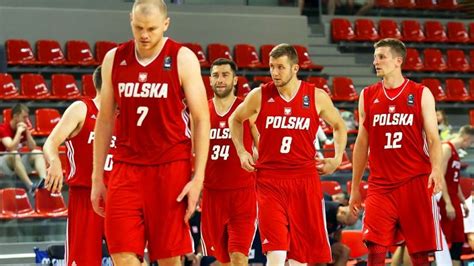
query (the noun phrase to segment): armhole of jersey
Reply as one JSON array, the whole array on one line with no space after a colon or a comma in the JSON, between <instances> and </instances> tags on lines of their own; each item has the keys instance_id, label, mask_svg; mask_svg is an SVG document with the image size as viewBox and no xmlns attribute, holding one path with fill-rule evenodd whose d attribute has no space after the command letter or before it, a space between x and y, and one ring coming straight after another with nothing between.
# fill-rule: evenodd
<instances>
[{"instance_id":1,"label":"armhole of jersey","mask_svg":"<svg viewBox=\"0 0 474 266\"><path fill-rule=\"evenodd\" d=\"M266 84L262 84L264 85L260 86L260 108L259 108L257 116L255 120L255 124L258 124L259 119L263 109L264 105L265 103L266 105L266 101L264 101L264 88L267 87Z\"/></svg>"}]
</instances>

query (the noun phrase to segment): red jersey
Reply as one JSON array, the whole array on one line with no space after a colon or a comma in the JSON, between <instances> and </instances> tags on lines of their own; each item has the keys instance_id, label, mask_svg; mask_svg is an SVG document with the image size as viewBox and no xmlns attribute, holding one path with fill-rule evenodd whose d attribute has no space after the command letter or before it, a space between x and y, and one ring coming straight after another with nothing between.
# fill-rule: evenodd
<instances>
[{"instance_id":1,"label":"red jersey","mask_svg":"<svg viewBox=\"0 0 474 266\"><path fill-rule=\"evenodd\" d=\"M117 131L117 147L114 160L132 164L149 165L157 165L178 160L189 159L191 152L191 145L188 110L185 101L185 96L179 80L177 54L182 45L168 38L159 54L146 65L138 61L136 54L135 45L133 40L120 45L116 50L112 72L112 80L115 99L119 109Z\"/></svg>"},{"instance_id":2,"label":"red jersey","mask_svg":"<svg viewBox=\"0 0 474 266\"><path fill-rule=\"evenodd\" d=\"M243 101L243 100L237 97L226 113L220 115L216 110L213 99L209 100L209 106L211 127L210 134L210 148L207 163L204 184L204 188L215 189L235 189L255 186L255 177L254 173L248 172L241 167L240 159L231 138L228 122L230 116ZM248 120L244 122L244 145L247 151L252 155L252 137Z\"/></svg>"},{"instance_id":3,"label":"red jersey","mask_svg":"<svg viewBox=\"0 0 474 266\"><path fill-rule=\"evenodd\" d=\"M69 164L66 167L66 183L71 186L91 187L91 180L93 165L93 159L92 161L93 151L94 131L95 123L97 118L98 110L92 99L88 98L80 99L86 104L87 110L83 125L79 133L75 136L66 140L65 143L67 151L66 152ZM104 169L107 173L112 170L112 155L108 153L105 164ZM111 147L115 147L115 136L112 136Z\"/></svg>"},{"instance_id":4,"label":"red jersey","mask_svg":"<svg viewBox=\"0 0 474 266\"><path fill-rule=\"evenodd\" d=\"M258 149L259 155L257 166L258 171L278 175L282 175L283 171L296 175L309 175L317 173L315 161L316 151L315 144L317 131L319 127L319 116L316 109L315 96L315 88L313 84L302 81L295 96L290 100L284 99L279 93L273 82L267 83L261 87L261 107L256 121L256 125L260 134L259 145Z\"/></svg>"},{"instance_id":5,"label":"red jersey","mask_svg":"<svg viewBox=\"0 0 474 266\"><path fill-rule=\"evenodd\" d=\"M459 156L457 151L455 147L450 141L446 142L451 148L451 156L448 162L445 177L448 193L453 204L453 206L459 206L460 201L457 195L459 185L461 164Z\"/></svg>"},{"instance_id":6,"label":"red jersey","mask_svg":"<svg viewBox=\"0 0 474 266\"><path fill-rule=\"evenodd\" d=\"M401 87L388 91L384 88L383 83L379 82L364 89L364 110L366 114L364 125L368 133L369 147L369 162L370 168L369 185L370 191L377 191L396 188L412 178L429 174L431 170L428 152L428 148L424 133L421 101L424 86L406 79Z\"/></svg>"},{"instance_id":7,"label":"red jersey","mask_svg":"<svg viewBox=\"0 0 474 266\"><path fill-rule=\"evenodd\" d=\"M9 123L3 123L1 124L0 125L0 140L6 137L9 137L13 139L16 133L16 128L14 131L11 127ZM18 149L22 147L26 142L26 132L23 132L20 140L20 144L18 148ZM6 148L1 141L0 142L0 152L3 152L8 150Z\"/></svg>"}]
</instances>

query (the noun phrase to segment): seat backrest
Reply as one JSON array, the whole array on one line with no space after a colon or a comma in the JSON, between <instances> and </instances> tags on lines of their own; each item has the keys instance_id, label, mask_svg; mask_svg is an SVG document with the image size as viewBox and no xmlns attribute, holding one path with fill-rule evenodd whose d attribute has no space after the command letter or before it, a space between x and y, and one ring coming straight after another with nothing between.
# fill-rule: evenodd
<instances>
[{"instance_id":1,"label":"seat backrest","mask_svg":"<svg viewBox=\"0 0 474 266\"><path fill-rule=\"evenodd\" d=\"M25 190L21 188L6 188L2 189L0 195L1 195L2 209L2 214L7 215L18 218L22 218L30 216L34 213L28 198L28 196Z\"/></svg>"},{"instance_id":2,"label":"seat backrest","mask_svg":"<svg viewBox=\"0 0 474 266\"><path fill-rule=\"evenodd\" d=\"M437 0L437 8L441 10L457 10L459 7L458 1L456 0Z\"/></svg>"},{"instance_id":3,"label":"seat backrest","mask_svg":"<svg viewBox=\"0 0 474 266\"><path fill-rule=\"evenodd\" d=\"M375 0L375 6L381 8L390 8L394 7L394 0Z\"/></svg>"},{"instance_id":4,"label":"seat backrest","mask_svg":"<svg viewBox=\"0 0 474 266\"><path fill-rule=\"evenodd\" d=\"M0 73L0 99L11 98L19 95L19 93L12 76L10 74L6 73Z\"/></svg>"},{"instance_id":5,"label":"seat backrest","mask_svg":"<svg viewBox=\"0 0 474 266\"><path fill-rule=\"evenodd\" d=\"M424 63L424 68L430 70L435 69L433 70L441 71L445 69L446 65L445 60L440 49L428 48L423 51Z\"/></svg>"},{"instance_id":6,"label":"seat backrest","mask_svg":"<svg viewBox=\"0 0 474 266\"><path fill-rule=\"evenodd\" d=\"M456 71L468 71L470 67L464 51L459 49L450 49L448 50L447 51L447 63L448 69Z\"/></svg>"},{"instance_id":7,"label":"seat backrest","mask_svg":"<svg viewBox=\"0 0 474 266\"><path fill-rule=\"evenodd\" d=\"M429 88L434 97L436 101L442 101L446 99L446 95L442 87L441 83L439 79L432 78L422 79L421 83L428 88Z\"/></svg>"},{"instance_id":8,"label":"seat backrest","mask_svg":"<svg viewBox=\"0 0 474 266\"><path fill-rule=\"evenodd\" d=\"M331 31L332 41L334 42L345 41L349 41L353 39L354 39L355 35L350 21L346 19L340 18L335 18L331 20Z\"/></svg>"},{"instance_id":9,"label":"seat backrest","mask_svg":"<svg viewBox=\"0 0 474 266\"><path fill-rule=\"evenodd\" d=\"M435 9L437 4L436 1L437 0L416 0L416 8L419 9Z\"/></svg>"},{"instance_id":10,"label":"seat backrest","mask_svg":"<svg viewBox=\"0 0 474 266\"><path fill-rule=\"evenodd\" d=\"M359 39L361 38L374 41L378 39L379 37L378 32L376 28L373 20L369 19L356 19L354 23L354 30L356 35Z\"/></svg>"},{"instance_id":11,"label":"seat backrest","mask_svg":"<svg viewBox=\"0 0 474 266\"><path fill-rule=\"evenodd\" d=\"M469 113L469 117L470 125L473 126L474 126L474 109L472 110L470 110Z\"/></svg>"},{"instance_id":12,"label":"seat backrest","mask_svg":"<svg viewBox=\"0 0 474 266\"><path fill-rule=\"evenodd\" d=\"M48 97L50 94L49 90L43 77L41 74L23 74L20 76L21 90L21 94L26 97L28 98L35 99L40 99Z\"/></svg>"},{"instance_id":13,"label":"seat backrest","mask_svg":"<svg viewBox=\"0 0 474 266\"><path fill-rule=\"evenodd\" d=\"M397 22L393 20L389 19L382 19L380 20L379 21L379 32L380 38L392 38L401 39L401 33L398 26Z\"/></svg>"},{"instance_id":14,"label":"seat backrest","mask_svg":"<svg viewBox=\"0 0 474 266\"><path fill-rule=\"evenodd\" d=\"M228 59L233 60L230 50L230 49L227 45L219 43L212 43L207 46L207 52L209 60L211 63L215 60L219 58L224 58Z\"/></svg>"},{"instance_id":15,"label":"seat backrest","mask_svg":"<svg viewBox=\"0 0 474 266\"><path fill-rule=\"evenodd\" d=\"M333 77L333 95L336 97L344 97L342 98L356 97L357 93L353 84L352 79L351 79L347 77Z\"/></svg>"},{"instance_id":16,"label":"seat backrest","mask_svg":"<svg viewBox=\"0 0 474 266\"><path fill-rule=\"evenodd\" d=\"M436 21L431 20L429 21L425 21L424 25L425 33L425 41L432 42L443 42L447 40L447 36L444 27L441 23L442 22Z\"/></svg>"},{"instance_id":17,"label":"seat backrest","mask_svg":"<svg viewBox=\"0 0 474 266\"><path fill-rule=\"evenodd\" d=\"M33 51L30 44L27 40L19 39L10 39L5 42L6 49L7 55L7 60L8 64L28 64L35 63L36 61Z\"/></svg>"},{"instance_id":18,"label":"seat backrest","mask_svg":"<svg viewBox=\"0 0 474 266\"><path fill-rule=\"evenodd\" d=\"M72 99L77 98L80 96L80 92L76 84L74 75L69 74L53 74L51 78L51 85L52 95L61 98L68 99Z\"/></svg>"},{"instance_id":19,"label":"seat backrest","mask_svg":"<svg viewBox=\"0 0 474 266\"><path fill-rule=\"evenodd\" d=\"M197 57L199 62L200 62L201 66L205 66L208 67L209 65L209 63L202 47L199 43L183 43L183 45L190 49L190 50L194 52Z\"/></svg>"},{"instance_id":20,"label":"seat backrest","mask_svg":"<svg viewBox=\"0 0 474 266\"><path fill-rule=\"evenodd\" d=\"M52 193L46 189L42 188L36 190L35 195L35 208L37 213L41 215L54 216L64 215L64 213L67 209L63 197L61 193Z\"/></svg>"},{"instance_id":21,"label":"seat backrest","mask_svg":"<svg viewBox=\"0 0 474 266\"><path fill-rule=\"evenodd\" d=\"M406 55L404 63L403 61L402 69L405 70L421 70L423 67L423 63L421 59L420 55L417 49L413 48L407 48L406 51Z\"/></svg>"},{"instance_id":22,"label":"seat backrest","mask_svg":"<svg viewBox=\"0 0 474 266\"><path fill-rule=\"evenodd\" d=\"M88 42L81 40L70 40L66 42L66 46L67 58L68 62L79 65L91 65L95 64L95 61L94 56Z\"/></svg>"},{"instance_id":23,"label":"seat backrest","mask_svg":"<svg viewBox=\"0 0 474 266\"><path fill-rule=\"evenodd\" d=\"M93 75L91 74L86 74L81 77L82 88L82 93L85 97L86 96L93 98L96 96L96 91L93 80Z\"/></svg>"},{"instance_id":24,"label":"seat backrest","mask_svg":"<svg viewBox=\"0 0 474 266\"><path fill-rule=\"evenodd\" d=\"M359 191L361 196L361 200L364 202L367 196L368 186L369 186L367 182L363 180L361 180L359 186ZM346 184L346 190L349 195L351 194L352 185L352 181L350 179Z\"/></svg>"},{"instance_id":25,"label":"seat backrest","mask_svg":"<svg viewBox=\"0 0 474 266\"><path fill-rule=\"evenodd\" d=\"M415 20L406 20L402 21L402 35L404 40L409 41L419 42L424 40L425 37L422 30L421 26L419 22Z\"/></svg>"},{"instance_id":26,"label":"seat backrest","mask_svg":"<svg viewBox=\"0 0 474 266\"><path fill-rule=\"evenodd\" d=\"M463 80L461 79L445 79L446 87L447 100L458 101L464 101L469 99L469 95L466 88Z\"/></svg>"},{"instance_id":27,"label":"seat backrest","mask_svg":"<svg viewBox=\"0 0 474 266\"><path fill-rule=\"evenodd\" d=\"M269 60L270 56L269 55L271 51L275 46L276 45L270 44L260 45L260 53L261 61L263 65L268 66L269 64Z\"/></svg>"},{"instance_id":28,"label":"seat backrest","mask_svg":"<svg viewBox=\"0 0 474 266\"><path fill-rule=\"evenodd\" d=\"M306 47L302 45L298 45L296 44L294 45L293 46L297 52L298 58L298 64L301 65L312 65L313 63Z\"/></svg>"},{"instance_id":29,"label":"seat backrest","mask_svg":"<svg viewBox=\"0 0 474 266\"><path fill-rule=\"evenodd\" d=\"M456 42L465 43L469 41L469 38L467 30L464 23L462 22L457 22L451 21L447 23L447 29L448 41L452 42Z\"/></svg>"},{"instance_id":30,"label":"seat backrest","mask_svg":"<svg viewBox=\"0 0 474 266\"><path fill-rule=\"evenodd\" d=\"M474 187L474 178L465 177L461 177L460 180L460 184L463 195L466 199L469 197L470 197Z\"/></svg>"},{"instance_id":31,"label":"seat backrest","mask_svg":"<svg viewBox=\"0 0 474 266\"><path fill-rule=\"evenodd\" d=\"M246 77L244 76L238 76L238 79L236 89L237 89L236 94L237 92L236 96L243 98L245 98L251 90L250 86Z\"/></svg>"},{"instance_id":32,"label":"seat backrest","mask_svg":"<svg viewBox=\"0 0 474 266\"><path fill-rule=\"evenodd\" d=\"M327 86L327 81L324 77L320 77L310 76L305 80L308 81L310 83L315 84L316 87L324 90L330 96L332 95L331 91L328 85Z\"/></svg>"},{"instance_id":33,"label":"seat backrest","mask_svg":"<svg viewBox=\"0 0 474 266\"><path fill-rule=\"evenodd\" d=\"M61 117L61 116L58 110L50 108L40 108L35 111L36 122L35 120L36 127L35 128L38 135L46 135L50 134L53 129L59 121Z\"/></svg>"},{"instance_id":34,"label":"seat backrest","mask_svg":"<svg viewBox=\"0 0 474 266\"><path fill-rule=\"evenodd\" d=\"M332 181L324 180L325 181L321 181L321 186L322 192L327 194L332 195L340 193L342 193L342 189L340 184L336 181Z\"/></svg>"},{"instance_id":35,"label":"seat backrest","mask_svg":"<svg viewBox=\"0 0 474 266\"><path fill-rule=\"evenodd\" d=\"M241 68L245 68L261 66L261 63L257 52L255 47L253 45L247 44L236 44L234 47L234 55L235 61L238 67Z\"/></svg>"},{"instance_id":36,"label":"seat backrest","mask_svg":"<svg viewBox=\"0 0 474 266\"><path fill-rule=\"evenodd\" d=\"M117 43L110 41L97 41L95 44L95 48L96 62L100 64L102 63L103 59L108 51L116 47L117 47Z\"/></svg>"},{"instance_id":37,"label":"seat backrest","mask_svg":"<svg viewBox=\"0 0 474 266\"><path fill-rule=\"evenodd\" d=\"M397 8L410 9L414 8L416 7L416 3L415 0L395 0L394 6Z\"/></svg>"},{"instance_id":38,"label":"seat backrest","mask_svg":"<svg viewBox=\"0 0 474 266\"><path fill-rule=\"evenodd\" d=\"M368 250L364 243L362 231L356 230L343 230L341 233L341 243L344 244L349 247L350 251L350 258L358 258L368 254Z\"/></svg>"},{"instance_id":39,"label":"seat backrest","mask_svg":"<svg viewBox=\"0 0 474 266\"><path fill-rule=\"evenodd\" d=\"M66 61L64 54L60 45L58 41L52 40L38 40L36 43L36 50L38 58L38 61L43 64L61 65L65 63Z\"/></svg>"}]
</instances>

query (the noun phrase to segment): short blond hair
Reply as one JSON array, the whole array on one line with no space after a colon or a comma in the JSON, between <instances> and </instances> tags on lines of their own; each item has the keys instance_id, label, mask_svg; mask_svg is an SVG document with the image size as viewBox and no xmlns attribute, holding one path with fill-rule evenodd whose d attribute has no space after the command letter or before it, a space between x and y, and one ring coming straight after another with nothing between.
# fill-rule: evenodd
<instances>
[{"instance_id":1,"label":"short blond hair","mask_svg":"<svg viewBox=\"0 0 474 266\"><path fill-rule=\"evenodd\" d=\"M161 14L163 14L166 19L167 15L167 7L166 3L162 0L135 0L135 1L132 8L132 12L137 11L138 11L145 15L149 15L152 7L158 8Z\"/></svg>"},{"instance_id":2,"label":"short blond hair","mask_svg":"<svg viewBox=\"0 0 474 266\"><path fill-rule=\"evenodd\" d=\"M284 43L283 43L276 46L272 49L269 56L275 59L279 58L283 56L287 56L292 66L293 65L298 64L298 57L296 49L292 46L288 44Z\"/></svg>"},{"instance_id":3,"label":"short blond hair","mask_svg":"<svg viewBox=\"0 0 474 266\"><path fill-rule=\"evenodd\" d=\"M388 47L390 48L392 53L403 58L403 61L405 61L406 53L406 48L405 44L401 41L397 39L393 38L385 38L375 43L374 46L375 49L381 47Z\"/></svg>"}]
</instances>

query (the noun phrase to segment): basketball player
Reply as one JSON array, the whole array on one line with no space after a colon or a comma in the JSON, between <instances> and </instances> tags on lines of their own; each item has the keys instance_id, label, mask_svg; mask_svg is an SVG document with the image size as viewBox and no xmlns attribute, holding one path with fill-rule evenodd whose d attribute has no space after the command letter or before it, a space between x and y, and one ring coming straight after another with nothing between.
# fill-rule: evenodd
<instances>
[{"instance_id":1,"label":"basketball player","mask_svg":"<svg viewBox=\"0 0 474 266\"><path fill-rule=\"evenodd\" d=\"M460 186L460 176L461 162L457 150L469 148L474 140L474 128L468 125L462 127L456 137L442 144L442 171L445 175L446 186L443 187L443 193L442 198L438 204L440 208L441 218L441 226L446 238L447 242L451 244L450 252L453 265L457 266L461 264L460 258L462 251L462 247L465 240L463 220L461 205L462 204L466 217L469 213L469 208L467 207L465 199Z\"/></svg>"},{"instance_id":2,"label":"basketball player","mask_svg":"<svg viewBox=\"0 0 474 266\"><path fill-rule=\"evenodd\" d=\"M399 232L403 235L414 265L428 265L428 252L440 249L439 226L435 227L436 207L432 192L440 192L441 182L441 147L437 127L434 98L427 88L403 77L401 69L406 53L405 45L401 41L394 39L383 39L374 45L375 50L373 63L378 77L383 78L381 81L364 89L360 96L359 103L360 125L354 151L352 188L350 202L351 209L355 214L361 207L361 197L358 189L368 158L370 166L369 187L365 210L363 233L369 252L368 261L369 265L384 265L387 247L399 242Z\"/></svg>"},{"instance_id":3,"label":"basketball player","mask_svg":"<svg viewBox=\"0 0 474 266\"><path fill-rule=\"evenodd\" d=\"M255 191L255 174L244 170L240 166L240 160L231 139L227 120L237 107L243 100L235 96L235 87L237 83L236 64L230 60L221 58L214 61L211 66L210 77L210 82L214 92L214 98L208 101L211 120L210 150L207 162L202 202L202 239L204 255L213 256L223 265L248 265L248 255L256 231L257 207ZM253 143L249 121L244 121L244 145L246 150L251 153Z\"/></svg>"},{"instance_id":4,"label":"basketball player","mask_svg":"<svg viewBox=\"0 0 474 266\"><path fill-rule=\"evenodd\" d=\"M192 51L171 39L163 36L169 25L166 4L161 0L135 0L130 17L133 39L108 52L103 63L103 82L100 113L96 125L96 139L94 143L94 164L91 199L96 212L104 216L104 209L99 207L99 199L105 199L105 230L108 246L115 265L139 265L143 257L146 242L151 262L157 260L160 266L179 265L181 255L193 252L192 240L189 229L188 220L195 210L198 198L202 188L209 143L210 122L205 90L197 58ZM114 154L114 167L107 188L107 197L103 181L103 167L111 135L114 128L115 111L119 112L117 120L117 148ZM190 110L194 123L195 173L192 179L190 162L191 150L191 132L188 125Z\"/></svg>"},{"instance_id":5,"label":"basketball player","mask_svg":"<svg viewBox=\"0 0 474 266\"><path fill-rule=\"evenodd\" d=\"M242 167L249 171L258 171L256 180L259 226L263 252L267 254L267 265L284 265L287 257L291 265L302 265L306 263L326 263L331 261L331 253L324 218L324 202L318 175L332 173L341 162L347 138L344 122L327 94L313 85L297 79L297 73L299 69L297 53L293 47L287 44L279 44L271 51L269 63L271 76L273 81L253 90L231 116L229 122L232 139L240 158ZM316 150L314 144L319 126L319 116L328 122L334 129L335 158L316 159ZM245 148L243 134L243 122L254 115L256 116L256 125L260 135L258 149L259 156L257 164Z\"/></svg>"},{"instance_id":6,"label":"basketball player","mask_svg":"<svg viewBox=\"0 0 474 266\"><path fill-rule=\"evenodd\" d=\"M66 265L102 265L102 241L104 234L104 223L103 218L94 212L90 199L92 167L92 152L94 137L94 128L100 104L101 76L101 68L100 66L93 72L93 80L97 93L95 99L84 98L71 104L66 110L61 119L45 142L43 149L48 166L45 187L53 193L60 193L63 185L63 174L62 167L67 167L67 175L66 182L69 187L67 230L65 250L65 257ZM66 144L69 167L61 165L58 149L64 141ZM106 170L111 170L111 155ZM83 226L87 222L87 229ZM113 140L110 147L114 146Z\"/></svg>"}]
</instances>

